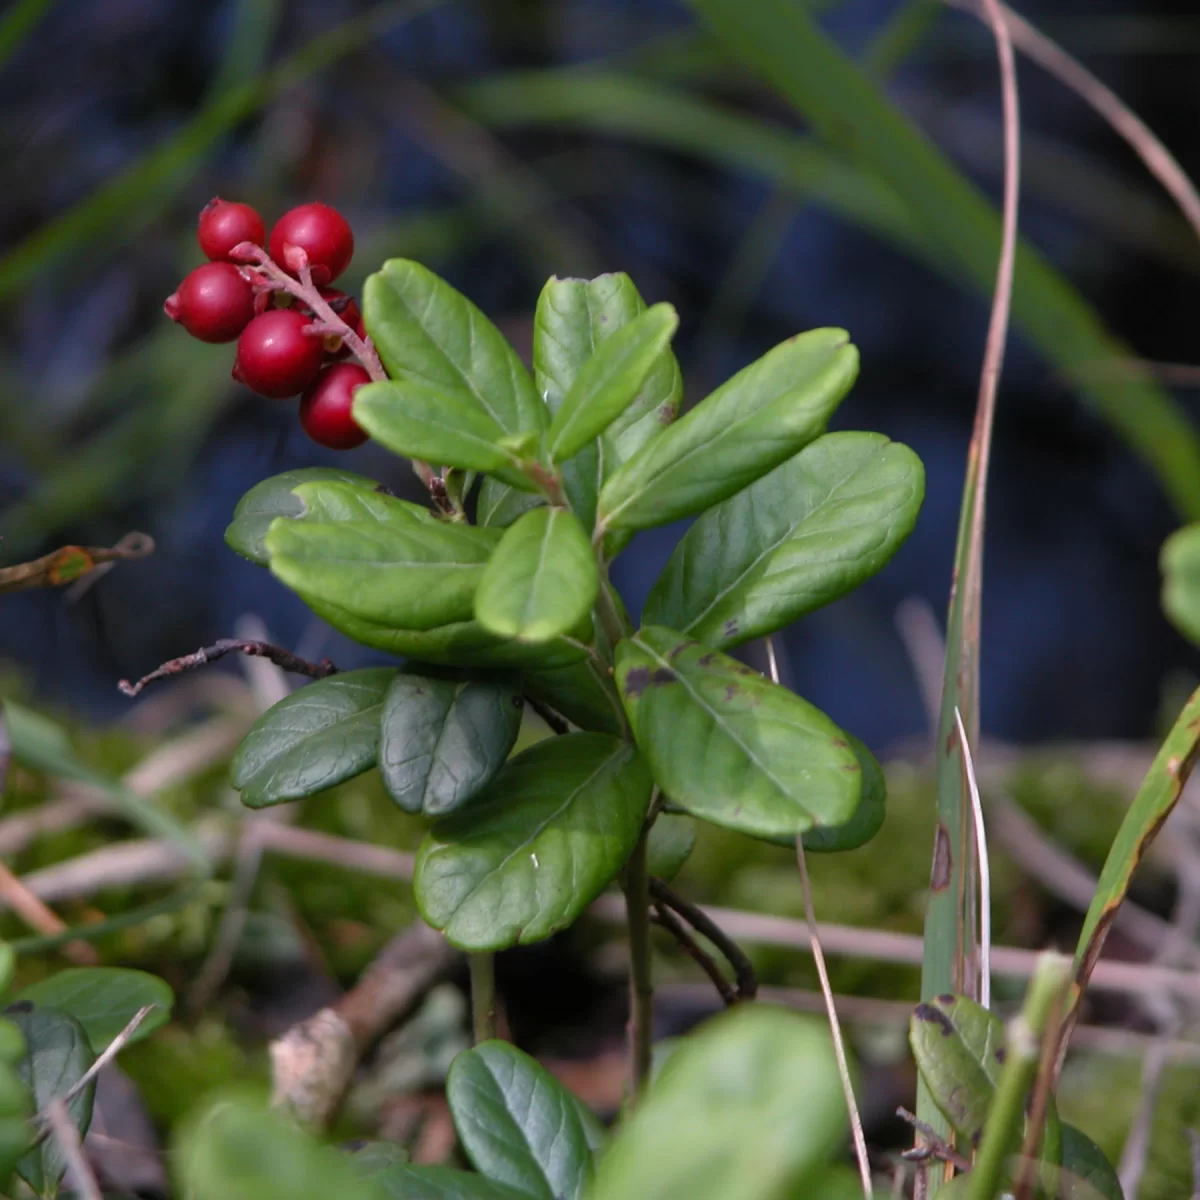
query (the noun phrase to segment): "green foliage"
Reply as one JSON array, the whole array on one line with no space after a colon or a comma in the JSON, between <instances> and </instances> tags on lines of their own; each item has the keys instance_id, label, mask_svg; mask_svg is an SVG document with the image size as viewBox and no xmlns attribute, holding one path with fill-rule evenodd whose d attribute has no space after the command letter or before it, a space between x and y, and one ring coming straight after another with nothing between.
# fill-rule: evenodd
<instances>
[{"instance_id":1,"label":"green foliage","mask_svg":"<svg viewBox=\"0 0 1200 1200\"><path fill-rule=\"evenodd\" d=\"M1161 559L1163 579L1162 602L1167 615L1180 631L1193 642L1200 643L1200 525L1189 525L1173 534L1163 545Z\"/></svg>"}]
</instances>

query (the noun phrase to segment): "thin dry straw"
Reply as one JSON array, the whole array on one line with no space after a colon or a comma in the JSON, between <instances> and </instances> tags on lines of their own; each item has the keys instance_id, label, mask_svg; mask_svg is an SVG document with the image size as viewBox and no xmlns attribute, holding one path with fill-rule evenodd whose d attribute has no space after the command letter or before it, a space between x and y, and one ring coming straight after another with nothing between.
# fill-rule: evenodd
<instances>
[{"instance_id":1,"label":"thin dry straw","mask_svg":"<svg viewBox=\"0 0 1200 1200\"><path fill-rule=\"evenodd\" d=\"M992 934L991 911L990 864L983 810L971 751L960 711L956 705L954 712L967 779L973 814L979 873L980 966L979 991L980 1003L986 1008L990 1008L991 988L991 974L990 961Z\"/></svg>"}]
</instances>

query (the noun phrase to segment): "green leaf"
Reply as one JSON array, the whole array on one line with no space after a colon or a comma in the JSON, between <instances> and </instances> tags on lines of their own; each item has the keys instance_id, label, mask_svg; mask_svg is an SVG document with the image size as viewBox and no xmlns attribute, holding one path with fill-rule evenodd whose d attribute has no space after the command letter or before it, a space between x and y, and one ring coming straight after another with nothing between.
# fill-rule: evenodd
<instances>
[{"instance_id":1,"label":"green leaf","mask_svg":"<svg viewBox=\"0 0 1200 1200\"><path fill-rule=\"evenodd\" d=\"M17 1073L30 1092L34 1112L42 1112L51 1100L61 1096L77 1083L91 1066L95 1057L82 1026L71 1016L55 1009L38 1007L28 1011L10 1011L7 1015L20 1030L26 1042L27 1053L16 1065ZM17 1165L16 1171L38 1195L54 1195L65 1170L65 1162L57 1138L49 1137L25 1155ZM67 1105L68 1114L82 1137L90 1124L95 1086L93 1079Z\"/></svg>"},{"instance_id":2,"label":"green leaf","mask_svg":"<svg viewBox=\"0 0 1200 1200\"><path fill-rule=\"evenodd\" d=\"M639 529L660 525L701 510L736 493L802 449L824 431L827 420L856 379L859 357L845 330L819 329L790 338L738 373L630 459L604 485L600 493L598 521L607 529Z\"/></svg>"},{"instance_id":3,"label":"green leaf","mask_svg":"<svg viewBox=\"0 0 1200 1200\"><path fill-rule=\"evenodd\" d=\"M850 819L842 825L812 828L801 835L805 850L819 852L841 852L858 848L874 838L882 827L886 814L886 779L881 766L873 754L857 737L847 732L845 736L849 742L857 760L862 774L862 792L859 804Z\"/></svg>"},{"instance_id":4,"label":"green leaf","mask_svg":"<svg viewBox=\"0 0 1200 1200\"><path fill-rule=\"evenodd\" d=\"M916 1007L910 1021L910 1042L919 1072L936 1104L955 1129L977 1146L983 1131L1004 1061L1005 1029L1001 1019L970 998L944 994Z\"/></svg>"},{"instance_id":5,"label":"green leaf","mask_svg":"<svg viewBox=\"0 0 1200 1200\"><path fill-rule=\"evenodd\" d=\"M373 1194L381 1200L529 1200L529 1194L478 1174L449 1167L400 1164L367 1176L375 1189Z\"/></svg>"},{"instance_id":6,"label":"green leaf","mask_svg":"<svg viewBox=\"0 0 1200 1200\"><path fill-rule=\"evenodd\" d=\"M760 838L794 837L817 826L843 826L855 812L862 793L862 772L847 737L819 710L735 660L664 627L649 626L620 644L616 656L616 680L639 746L664 794L675 804L708 821Z\"/></svg>"},{"instance_id":7,"label":"green leaf","mask_svg":"<svg viewBox=\"0 0 1200 1200\"><path fill-rule=\"evenodd\" d=\"M544 703L567 720L583 729L621 736L624 729L624 719L620 701L610 678L602 678L592 660L586 659L551 669L522 671L522 691Z\"/></svg>"},{"instance_id":8,"label":"green leaf","mask_svg":"<svg viewBox=\"0 0 1200 1200\"><path fill-rule=\"evenodd\" d=\"M299 518L304 511L304 502L294 494L293 488L306 483L332 481L373 492L378 486L375 482L355 473L336 468L318 467L293 470L265 479L247 492L235 507L232 520L225 532L225 541L235 552L260 565L267 565L268 557L265 545L265 535L270 524L277 517Z\"/></svg>"},{"instance_id":9,"label":"green leaf","mask_svg":"<svg viewBox=\"0 0 1200 1200\"><path fill-rule=\"evenodd\" d=\"M788 1200L809 1175L825 1172L827 1157L844 1136L846 1117L835 1057L827 1034L821 1023L778 1009L747 1004L714 1019L681 1045L600 1161L591 1200L731 1200Z\"/></svg>"},{"instance_id":10,"label":"green leaf","mask_svg":"<svg viewBox=\"0 0 1200 1200\"><path fill-rule=\"evenodd\" d=\"M510 525L519 517L533 508L547 504L545 495L519 491L490 476L484 478L481 485L477 505L477 520L480 525L486 527L504 528Z\"/></svg>"},{"instance_id":11,"label":"green leaf","mask_svg":"<svg viewBox=\"0 0 1200 1200\"><path fill-rule=\"evenodd\" d=\"M439 391L456 393L488 415L508 435L545 429L549 417L522 362L494 324L468 299L424 266L410 260L392 259L366 280L363 292L364 321L390 377L420 383Z\"/></svg>"},{"instance_id":12,"label":"green leaf","mask_svg":"<svg viewBox=\"0 0 1200 1200\"><path fill-rule=\"evenodd\" d=\"M501 536L497 531L444 522L420 523L399 512L390 520L275 520L266 535L271 571L309 603L322 600L371 623L419 631L472 618L475 590L488 557ZM309 501L311 484L297 489L302 500ZM321 485L323 496L334 485Z\"/></svg>"},{"instance_id":13,"label":"green leaf","mask_svg":"<svg viewBox=\"0 0 1200 1200\"><path fill-rule=\"evenodd\" d=\"M593 1174L592 1154L574 1098L554 1077L530 1057L506 1042L488 1041L457 1056L447 1076L446 1095L462 1146L475 1168L492 1180L506 1184L536 1200L581 1200Z\"/></svg>"},{"instance_id":14,"label":"green leaf","mask_svg":"<svg viewBox=\"0 0 1200 1200\"><path fill-rule=\"evenodd\" d=\"M14 1002L28 1001L39 1007L53 1008L68 1014L82 1025L94 1053L102 1053L142 1007L150 1005L156 1006L141 1022L129 1040L131 1044L144 1038L169 1020L174 1002L174 992L164 980L143 971L109 967L64 968L48 977L23 989L12 998Z\"/></svg>"},{"instance_id":15,"label":"green leaf","mask_svg":"<svg viewBox=\"0 0 1200 1200\"><path fill-rule=\"evenodd\" d=\"M650 831L647 844L647 861L649 874L669 883L678 873L690 855L696 841L696 827L693 818L680 814L664 813L657 817Z\"/></svg>"},{"instance_id":16,"label":"green leaf","mask_svg":"<svg viewBox=\"0 0 1200 1200\"><path fill-rule=\"evenodd\" d=\"M341 673L300 688L260 716L242 742L231 764L231 781L248 807L258 808L315 794L364 772L376 764L380 738L380 719L387 691L397 672L391 668L372 668Z\"/></svg>"},{"instance_id":17,"label":"green leaf","mask_svg":"<svg viewBox=\"0 0 1200 1200\"><path fill-rule=\"evenodd\" d=\"M1062 1140L1062 1168L1056 1195L1061 1200L1125 1200L1118 1175L1101 1149L1083 1131L1064 1121L1061 1126Z\"/></svg>"},{"instance_id":18,"label":"green leaf","mask_svg":"<svg viewBox=\"0 0 1200 1200\"><path fill-rule=\"evenodd\" d=\"M768 475L703 514L680 541L647 599L643 622L667 625L723 649L768 634L850 591L885 566L913 529L924 494L924 470L913 451L876 433L843 432L824 435Z\"/></svg>"},{"instance_id":19,"label":"green leaf","mask_svg":"<svg viewBox=\"0 0 1200 1200\"><path fill-rule=\"evenodd\" d=\"M525 514L506 530L484 571L475 596L475 616L481 625L496 635L530 643L543 643L568 632L589 614L598 594L599 576L595 555L583 528L570 509L543 506Z\"/></svg>"},{"instance_id":20,"label":"green leaf","mask_svg":"<svg viewBox=\"0 0 1200 1200\"><path fill-rule=\"evenodd\" d=\"M649 804L651 776L633 748L603 734L574 733L541 741L513 758L470 807L434 825L418 852L413 889L423 918L463 950L494 950L539 941L570 925L615 876L635 848Z\"/></svg>"},{"instance_id":21,"label":"green leaf","mask_svg":"<svg viewBox=\"0 0 1200 1200\"><path fill-rule=\"evenodd\" d=\"M648 377L661 358L678 326L678 316L670 304L657 304L633 319L602 342L580 368L554 416L547 434L548 452L552 463L568 459L601 434L636 400Z\"/></svg>"},{"instance_id":22,"label":"green leaf","mask_svg":"<svg viewBox=\"0 0 1200 1200\"><path fill-rule=\"evenodd\" d=\"M1200 643L1200 524L1194 524L1179 530L1170 536L1163 545L1160 559L1163 576L1162 603L1167 616L1181 633L1194 643Z\"/></svg>"},{"instance_id":23,"label":"green leaf","mask_svg":"<svg viewBox=\"0 0 1200 1200\"><path fill-rule=\"evenodd\" d=\"M498 474L515 487L531 492L535 486L516 466L515 454L499 445L507 434L495 419L470 398L456 392L439 390L411 380L369 383L357 389L353 401L354 420L377 441L397 454L437 464Z\"/></svg>"},{"instance_id":24,"label":"green leaf","mask_svg":"<svg viewBox=\"0 0 1200 1200\"><path fill-rule=\"evenodd\" d=\"M438 817L455 809L473 798L502 767L518 736L524 704L519 690L498 683L447 680L406 673L396 675L387 693L383 706L379 760L381 776L390 795L404 811Z\"/></svg>"}]
</instances>

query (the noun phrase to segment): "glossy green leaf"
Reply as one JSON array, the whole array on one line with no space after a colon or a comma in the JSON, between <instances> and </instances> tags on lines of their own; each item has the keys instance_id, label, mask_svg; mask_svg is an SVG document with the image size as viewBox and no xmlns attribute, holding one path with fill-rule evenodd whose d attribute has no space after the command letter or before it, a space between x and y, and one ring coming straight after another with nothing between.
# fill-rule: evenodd
<instances>
[{"instance_id":1,"label":"glossy green leaf","mask_svg":"<svg viewBox=\"0 0 1200 1200\"><path fill-rule=\"evenodd\" d=\"M443 523L429 508L403 500L378 487L369 489L348 485L343 481L327 480L297 484L293 496L299 511L286 514L299 523L311 524L350 523L358 522L399 527L440 527Z\"/></svg>"},{"instance_id":2,"label":"glossy green leaf","mask_svg":"<svg viewBox=\"0 0 1200 1200\"><path fill-rule=\"evenodd\" d=\"M924 493L924 469L910 449L875 433L842 432L824 435L765 477L701 515L681 540L648 597L642 621L676 628L717 647L732 646L772 632L843 595L880 570L889 561L914 527Z\"/></svg>"},{"instance_id":3,"label":"glossy green leaf","mask_svg":"<svg viewBox=\"0 0 1200 1200\"><path fill-rule=\"evenodd\" d=\"M843 329L817 329L789 339L737 374L636 454L605 483L600 494L598 520L607 529L639 529L658 525L698 512L736 493L795 454L824 431L827 420L856 379L859 355Z\"/></svg>"},{"instance_id":4,"label":"glossy green leaf","mask_svg":"<svg viewBox=\"0 0 1200 1200\"><path fill-rule=\"evenodd\" d=\"M71 1016L82 1026L95 1053L100 1054L125 1027L140 1009L148 1005L156 1006L141 1022L129 1040L130 1044L144 1038L169 1020L174 1002L174 992L164 980L143 971L110 967L81 967L63 969L48 977L25 988L14 996L14 1002L28 1001L38 1007L54 1008Z\"/></svg>"},{"instance_id":5,"label":"glossy green leaf","mask_svg":"<svg viewBox=\"0 0 1200 1200\"><path fill-rule=\"evenodd\" d=\"M1163 576L1162 603L1167 616L1183 634L1195 643L1200 643L1200 524L1194 524L1179 530L1166 540L1162 548L1161 565Z\"/></svg>"},{"instance_id":6,"label":"glossy green leaf","mask_svg":"<svg viewBox=\"0 0 1200 1200\"><path fill-rule=\"evenodd\" d=\"M521 672L522 691L546 704L555 712L582 729L621 736L624 728L624 718L620 700L610 678L605 678L592 660L585 659L562 666L543 670L531 669Z\"/></svg>"},{"instance_id":7,"label":"glossy green leaf","mask_svg":"<svg viewBox=\"0 0 1200 1200\"><path fill-rule=\"evenodd\" d=\"M373 1195L379 1200L529 1200L528 1193L468 1171L448 1167L402 1164L389 1167L367 1176L373 1186Z\"/></svg>"},{"instance_id":8,"label":"glossy green leaf","mask_svg":"<svg viewBox=\"0 0 1200 1200\"><path fill-rule=\"evenodd\" d=\"M523 708L521 691L499 683L441 679L406 673L395 675L383 705L379 759L380 775L391 797L405 811L433 816L446 814L473 798L502 767L518 736Z\"/></svg>"},{"instance_id":9,"label":"glossy green leaf","mask_svg":"<svg viewBox=\"0 0 1200 1200\"><path fill-rule=\"evenodd\" d=\"M706 820L759 838L793 837L816 826L839 826L850 820L861 798L862 773L848 738L825 715L794 694L733 659L666 628L648 626L619 645L616 658L616 678L635 736L657 783L673 803Z\"/></svg>"},{"instance_id":10,"label":"glossy green leaf","mask_svg":"<svg viewBox=\"0 0 1200 1200\"><path fill-rule=\"evenodd\" d=\"M380 739L380 721L385 696L397 672L391 668L372 668L341 673L301 687L262 715L244 738L231 764L231 781L249 807L258 808L315 794L364 772L376 764Z\"/></svg>"},{"instance_id":11,"label":"glossy green leaf","mask_svg":"<svg viewBox=\"0 0 1200 1200\"><path fill-rule=\"evenodd\" d=\"M81 1079L93 1062L95 1057L82 1026L71 1016L56 1009L38 1007L25 1011L11 1011L6 1015L21 1030L28 1052L16 1065L17 1074L29 1090L34 1112L43 1112L51 1100L66 1093ZM16 1171L38 1195L54 1195L65 1170L65 1161L57 1139L50 1136L26 1154L16 1166ZM68 1114L81 1135L85 1134L91 1119L95 1085L93 1079L67 1105Z\"/></svg>"},{"instance_id":12,"label":"glossy green leaf","mask_svg":"<svg viewBox=\"0 0 1200 1200\"><path fill-rule=\"evenodd\" d=\"M519 491L498 480L486 476L481 485L477 505L477 519L479 524L486 527L505 528L530 509L547 504L545 495Z\"/></svg>"},{"instance_id":13,"label":"glossy green leaf","mask_svg":"<svg viewBox=\"0 0 1200 1200\"><path fill-rule=\"evenodd\" d=\"M678 326L678 316L670 304L657 304L639 315L601 342L580 368L553 418L546 438L550 460L556 462L570 458L607 429L638 397L649 375L661 358Z\"/></svg>"},{"instance_id":14,"label":"glossy green leaf","mask_svg":"<svg viewBox=\"0 0 1200 1200\"><path fill-rule=\"evenodd\" d=\"M1118 1175L1101 1149L1084 1133L1073 1125L1063 1122L1061 1127L1062 1139L1062 1167L1057 1194L1058 1200L1125 1200Z\"/></svg>"},{"instance_id":15,"label":"glossy green leaf","mask_svg":"<svg viewBox=\"0 0 1200 1200\"><path fill-rule=\"evenodd\" d=\"M513 758L468 809L437 823L419 848L413 887L422 916L454 945L464 950L493 950L539 941L568 926L617 874L636 845L649 803L652 780L641 758L628 746L604 734L576 733L543 740Z\"/></svg>"},{"instance_id":16,"label":"glossy green leaf","mask_svg":"<svg viewBox=\"0 0 1200 1200\"><path fill-rule=\"evenodd\" d=\"M857 760L862 774L862 793L858 806L849 820L842 825L812 828L801 835L805 850L819 852L840 852L856 849L874 838L882 827L886 814L886 778L881 766L873 754L857 737L847 732L845 736L849 742Z\"/></svg>"},{"instance_id":17,"label":"glossy green leaf","mask_svg":"<svg viewBox=\"0 0 1200 1200\"><path fill-rule=\"evenodd\" d=\"M669 883L678 873L690 855L696 841L696 828L694 819L683 814L665 813L658 816L651 828L647 843L647 866L649 874Z\"/></svg>"},{"instance_id":18,"label":"glossy green leaf","mask_svg":"<svg viewBox=\"0 0 1200 1200\"><path fill-rule=\"evenodd\" d=\"M470 398L456 392L444 391L410 380L365 384L354 394L353 413L355 421L378 442L398 454L440 465L499 474L512 485L530 492L535 487L517 467L515 456L500 445L507 433L491 415Z\"/></svg>"},{"instance_id":19,"label":"glossy green leaf","mask_svg":"<svg viewBox=\"0 0 1200 1200\"><path fill-rule=\"evenodd\" d=\"M458 1055L447 1076L446 1095L462 1147L477 1170L490 1179L511 1186L535 1200L581 1200L593 1176L592 1154L574 1098L553 1076L530 1057L504 1041L488 1041Z\"/></svg>"},{"instance_id":20,"label":"glossy green leaf","mask_svg":"<svg viewBox=\"0 0 1200 1200\"><path fill-rule=\"evenodd\" d=\"M265 479L247 492L235 507L232 520L225 532L225 542L237 553L260 565L267 565L268 558L264 541L267 529L276 517L298 518L304 510L304 503L292 490L301 484L327 481L338 482L372 492L379 486L374 481L355 473L336 468L318 467L293 470Z\"/></svg>"},{"instance_id":21,"label":"glossy green leaf","mask_svg":"<svg viewBox=\"0 0 1200 1200\"><path fill-rule=\"evenodd\" d=\"M487 559L501 535L496 531L446 522L422 523L399 516L391 520L275 520L265 539L272 572L308 602L324 601L371 623L421 631L473 617L475 591ZM309 484L297 489L302 500L308 500Z\"/></svg>"},{"instance_id":22,"label":"glossy green leaf","mask_svg":"<svg viewBox=\"0 0 1200 1200\"><path fill-rule=\"evenodd\" d=\"M962 996L944 995L918 1005L910 1019L910 1042L919 1071L934 1100L954 1129L978 1146L1004 1063L1005 1028L1000 1018L971 999Z\"/></svg>"},{"instance_id":23,"label":"glossy green leaf","mask_svg":"<svg viewBox=\"0 0 1200 1200\"><path fill-rule=\"evenodd\" d=\"M599 586L598 564L588 538L577 517L568 508L540 507L525 514L506 530L478 583L475 599L475 617L484 628L497 635L529 643L545 642L568 632L587 616L595 602Z\"/></svg>"},{"instance_id":24,"label":"glossy green leaf","mask_svg":"<svg viewBox=\"0 0 1200 1200\"><path fill-rule=\"evenodd\" d=\"M846 1114L834 1054L827 1031L820 1022L776 1008L747 1004L712 1020L680 1046L599 1163L591 1200L731 1200L789 1200L810 1175L823 1174L828 1156L845 1134Z\"/></svg>"},{"instance_id":25,"label":"glossy green leaf","mask_svg":"<svg viewBox=\"0 0 1200 1200\"><path fill-rule=\"evenodd\" d=\"M536 393L527 369L494 324L468 299L420 263L394 258L366 280L363 292L364 321L391 379L412 381L440 391L456 393L481 408L508 436L546 428L549 415Z\"/></svg>"}]
</instances>

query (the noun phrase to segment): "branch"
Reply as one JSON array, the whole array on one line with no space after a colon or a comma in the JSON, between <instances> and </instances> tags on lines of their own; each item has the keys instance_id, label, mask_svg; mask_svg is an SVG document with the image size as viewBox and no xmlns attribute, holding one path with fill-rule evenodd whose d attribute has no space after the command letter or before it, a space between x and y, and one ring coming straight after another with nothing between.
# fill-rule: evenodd
<instances>
[{"instance_id":1,"label":"branch","mask_svg":"<svg viewBox=\"0 0 1200 1200\"><path fill-rule=\"evenodd\" d=\"M907 1162L921 1162L930 1158L949 1163L960 1171L969 1172L972 1163L946 1142L929 1126L904 1107L898 1107L895 1114L906 1122L926 1140L923 1144L903 1152L900 1156Z\"/></svg>"},{"instance_id":2,"label":"branch","mask_svg":"<svg viewBox=\"0 0 1200 1200\"><path fill-rule=\"evenodd\" d=\"M79 1133L69 1114L63 1101L56 1098L50 1102L47 1114L51 1129L60 1148L66 1164L66 1178L83 1200L103 1200L102 1192L86 1158Z\"/></svg>"},{"instance_id":3,"label":"branch","mask_svg":"<svg viewBox=\"0 0 1200 1200\"><path fill-rule=\"evenodd\" d=\"M132 698L138 696L147 685L162 679L169 678L218 660L230 653L238 653L267 659L286 671L319 679L338 673L338 668L327 658L315 664L301 658L289 651L265 642L225 637L208 647L204 647L190 654L168 661L134 683L122 679L118 684L119 690L125 695Z\"/></svg>"},{"instance_id":4,"label":"branch","mask_svg":"<svg viewBox=\"0 0 1200 1200\"><path fill-rule=\"evenodd\" d=\"M565 735L570 731L567 721L539 700L530 695L526 695L524 699L529 706L556 735Z\"/></svg>"},{"instance_id":5,"label":"branch","mask_svg":"<svg viewBox=\"0 0 1200 1200\"><path fill-rule=\"evenodd\" d=\"M697 963L712 982L723 1002L728 1006L733 1006L740 1000L736 990L724 977L715 961L698 943L683 923L661 901L654 904L656 922L674 937L684 951Z\"/></svg>"}]
</instances>

